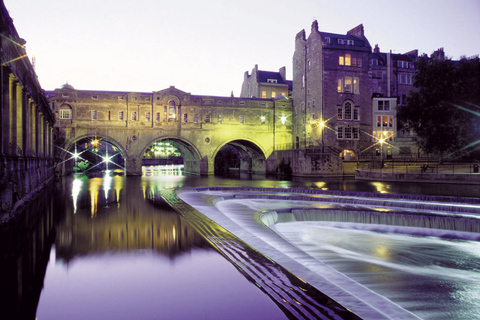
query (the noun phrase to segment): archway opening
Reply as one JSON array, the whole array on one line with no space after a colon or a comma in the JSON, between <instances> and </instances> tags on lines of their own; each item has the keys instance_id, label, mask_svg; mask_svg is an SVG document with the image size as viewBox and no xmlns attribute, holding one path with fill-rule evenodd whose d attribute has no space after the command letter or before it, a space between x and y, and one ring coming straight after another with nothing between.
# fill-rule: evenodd
<instances>
[{"instance_id":1,"label":"archway opening","mask_svg":"<svg viewBox=\"0 0 480 320\"><path fill-rule=\"evenodd\" d=\"M191 173L199 173L199 160L193 147L182 141L177 139L164 138L156 140L149 145L145 150L142 157L142 172L147 175L180 174L184 172Z\"/></svg>"},{"instance_id":2,"label":"archway opening","mask_svg":"<svg viewBox=\"0 0 480 320\"><path fill-rule=\"evenodd\" d=\"M356 156L356 154L351 150L345 149L340 153L340 157L345 160L351 160L355 158Z\"/></svg>"},{"instance_id":3,"label":"archway opening","mask_svg":"<svg viewBox=\"0 0 480 320\"><path fill-rule=\"evenodd\" d=\"M71 145L67 152L68 157L65 161L65 173L85 174L90 176L101 175L107 173L111 173L121 175L125 174L125 156L119 147L114 143L105 138L94 136L90 136L79 139Z\"/></svg>"},{"instance_id":4,"label":"archway opening","mask_svg":"<svg viewBox=\"0 0 480 320\"><path fill-rule=\"evenodd\" d=\"M264 174L266 169L266 160L263 151L256 145L250 141L242 140L235 140L224 145L217 153L214 160L214 174L224 176L236 175L248 173Z\"/></svg>"}]
</instances>

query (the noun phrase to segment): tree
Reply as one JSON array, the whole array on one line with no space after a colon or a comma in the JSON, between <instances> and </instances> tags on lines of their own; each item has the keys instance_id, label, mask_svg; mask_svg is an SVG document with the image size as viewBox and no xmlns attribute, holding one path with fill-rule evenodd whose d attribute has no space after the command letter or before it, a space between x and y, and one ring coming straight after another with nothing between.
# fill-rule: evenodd
<instances>
[{"instance_id":1,"label":"tree","mask_svg":"<svg viewBox=\"0 0 480 320\"><path fill-rule=\"evenodd\" d=\"M425 152L438 154L441 158L462 156L480 149L480 65L479 58L463 58L459 61L455 62L448 59L437 59L433 57L421 56L417 62L418 71L414 80L414 85L417 89L409 94L406 105L399 107L398 119L406 129L413 129L417 136L419 145Z\"/></svg>"}]
</instances>

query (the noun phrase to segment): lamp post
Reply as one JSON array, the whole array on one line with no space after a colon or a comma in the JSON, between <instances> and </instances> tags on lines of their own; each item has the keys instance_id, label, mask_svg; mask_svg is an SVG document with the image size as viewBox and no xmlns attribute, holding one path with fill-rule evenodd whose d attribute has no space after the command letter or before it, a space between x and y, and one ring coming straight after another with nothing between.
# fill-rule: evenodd
<instances>
[{"instance_id":1,"label":"lamp post","mask_svg":"<svg viewBox=\"0 0 480 320\"><path fill-rule=\"evenodd\" d=\"M385 141L384 136L383 138L383 134L379 141L380 142L381 150L381 168L382 170L384 165L383 158L383 144Z\"/></svg>"},{"instance_id":2,"label":"lamp post","mask_svg":"<svg viewBox=\"0 0 480 320\"><path fill-rule=\"evenodd\" d=\"M322 150L322 155L324 152L324 135L325 123L322 118L320 121L321 138Z\"/></svg>"}]
</instances>

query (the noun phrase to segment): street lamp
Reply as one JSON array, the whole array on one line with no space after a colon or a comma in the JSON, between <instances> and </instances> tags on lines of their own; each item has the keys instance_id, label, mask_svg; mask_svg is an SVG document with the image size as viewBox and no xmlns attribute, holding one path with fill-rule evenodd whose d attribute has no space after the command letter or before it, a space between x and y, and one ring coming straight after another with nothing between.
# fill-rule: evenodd
<instances>
[{"instance_id":1,"label":"street lamp","mask_svg":"<svg viewBox=\"0 0 480 320\"><path fill-rule=\"evenodd\" d=\"M324 153L324 133L325 125L325 121L323 121L323 118L322 118L319 123L321 132L321 137L322 149L322 153Z\"/></svg>"}]
</instances>

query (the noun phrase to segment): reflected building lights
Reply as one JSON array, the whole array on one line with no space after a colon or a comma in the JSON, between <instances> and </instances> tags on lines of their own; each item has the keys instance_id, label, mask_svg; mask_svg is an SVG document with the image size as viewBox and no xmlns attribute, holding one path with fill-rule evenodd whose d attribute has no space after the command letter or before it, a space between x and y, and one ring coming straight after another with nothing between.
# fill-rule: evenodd
<instances>
[{"instance_id":1,"label":"reflected building lights","mask_svg":"<svg viewBox=\"0 0 480 320\"><path fill-rule=\"evenodd\" d=\"M371 182L371 184L375 187L377 192L384 193L390 193L389 188L385 183L379 182Z\"/></svg>"},{"instance_id":2,"label":"reflected building lights","mask_svg":"<svg viewBox=\"0 0 480 320\"><path fill-rule=\"evenodd\" d=\"M89 188L91 204L91 217L92 219L96 217L97 212L98 198L99 191L102 184L102 178L93 178L88 181L90 181Z\"/></svg>"},{"instance_id":3,"label":"reflected building lights","mask_svg":"<svg viewBox=\"0 0 480 320\"><path fill-rule=\"evenodd\" d=\"M74 179L72 185L72 193L74 210L74 214L76 213L77 209L77 201L79 194L81 190L82 182L80 179Z\"/></svg>"},{"instance_id":4,"label":"reflected building lights","mask_svg":"<svg viewBox=\"0 0 480 320\"><path fill-rule=\"evenodd\" d=\"M110 170L107 170L105 175L103 179L103 187L105 196L106 206L108 206L108 193L111 187L112 182L112 178L109 174Z\"/></svg>"}]
</instances>

